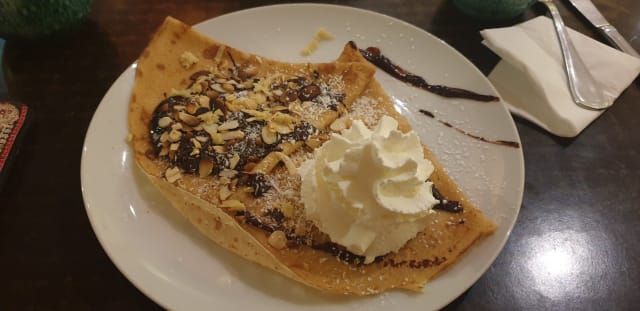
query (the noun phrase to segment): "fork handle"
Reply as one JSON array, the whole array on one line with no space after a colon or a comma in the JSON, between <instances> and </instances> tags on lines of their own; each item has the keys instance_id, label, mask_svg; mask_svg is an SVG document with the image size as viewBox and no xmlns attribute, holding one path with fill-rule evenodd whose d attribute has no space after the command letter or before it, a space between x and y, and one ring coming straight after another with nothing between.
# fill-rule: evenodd
<instances>
[{"instance_id":1,"label":"fork handle","mask_svg":"<svg viewBox=\"0 0 640 311\"><path fill-rule=\"evenodd\" d=\"M598 86L590 73L587 69L568 36L564 23L556 6L552 1L540 1L547 6L552 17L555 30L560 44L560 48L562 53L568 81L569 89L575 103L584 107L595 109L605 109L611 105L604 98L602 92Z\"/></svg>"}]
</instances>

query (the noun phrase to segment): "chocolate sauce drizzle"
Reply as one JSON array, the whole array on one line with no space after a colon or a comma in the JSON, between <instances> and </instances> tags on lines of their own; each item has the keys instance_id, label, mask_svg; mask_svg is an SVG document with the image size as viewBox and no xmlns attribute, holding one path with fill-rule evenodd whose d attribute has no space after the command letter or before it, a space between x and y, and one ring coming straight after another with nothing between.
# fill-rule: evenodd
<instances>
[{"instance_id":1,"label":"chocolate sauce drizzle","mask_svg":"<svg viewBox=\"0 0 640 311\"><path fill-rule=\"evenodd\" d=\"M423 109L420 109L419 112L428 117L432 118L436 120L442 124L455 130L467 136L483 142L509 147L516 148L520 148L520 144L514 141L498 140L491 140L468 132L462 129L458 128L447 122L439 119L435 117L433 113Z\"/></svg>"},{"instance_id":2,"label":"chocolate sauce drizzle","mask_svg":"<svg viewBox=\"0 0 640 311\"><path fill-rule=\"evenodd\" d=\"M381 53L379 48L375 47L369 47L365 49L359 49L360 53L370 62L397 79L413 86L441 96L452 98L462 98L485 102L499 101L499 98L491 95L486 95L463 89L441 85L436 85L430 84L423 78L408 71L394 63L388 58ZM349 44L353 47L355 47L355 43L351 42Z\"/></svg>"},{"instance_id":3,"label":"chocolate sauce drizzle","mask_svg":"<svg viewBox=\"0 0 640 311\"><path fill-rule=\"evenodd\" d=\"M432 193L435 199L439 201L432 209L445 211L451 213L460 213L464 212L463 206L457 201L448 200L445 198L443 196L435 186L432 186Z\"/></svg>"}]
</instances>

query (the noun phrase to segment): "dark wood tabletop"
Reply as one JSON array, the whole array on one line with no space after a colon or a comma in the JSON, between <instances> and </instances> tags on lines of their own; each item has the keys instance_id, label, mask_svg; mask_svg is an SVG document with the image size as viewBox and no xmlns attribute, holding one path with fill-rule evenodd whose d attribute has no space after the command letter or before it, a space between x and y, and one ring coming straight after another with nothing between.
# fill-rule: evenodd
<instances>
[{"instance_id":1,"label":"dark wood tabletop","mask_svg":"<svg viewBox=\"0 0 640 311\"><path fill-rule=\"evenodd\" d=\"M280 1L191 0L173 1L118 1L96 0L90 14L75 31L52 40L33 42L10 40L4 42L0 83L0 100L10 99L25 103L32 109L33 117L0 194L0 310L145 310L162 308L148 298L120 273L101 247L88 220L81 193L80 164L84 137L93 114L105 93L118 76L138 57L156 28L168 14L192 24L230 12ZM636 80L603 115L574 139L558 138L519 118L515 119L522 143L526 170L524 198L516 225L504 249L486 273L468 290L448 306L446 310L638 310L640 306L640 103L640 82ZM547 12L537 4L515 20L499 22L480 21L467 18L448 0L381 1L327 1L331 3L360 7L399 18L431 33L453 46L487 74L500 59L481 44L480 29L510 25ZM640 51L640 2L636 0L593 0L606 18ZM564 0L556 0L567 25L602 42L603 38Z\"/></svg>"}]
</instances>

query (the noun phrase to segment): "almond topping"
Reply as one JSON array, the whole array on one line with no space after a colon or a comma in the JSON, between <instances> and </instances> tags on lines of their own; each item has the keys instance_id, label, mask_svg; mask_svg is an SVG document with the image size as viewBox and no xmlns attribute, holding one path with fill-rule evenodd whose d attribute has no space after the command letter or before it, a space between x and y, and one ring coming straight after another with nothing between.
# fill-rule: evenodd
<instances>
[{"instance_id":1,"label":"almond topping","mask_svg":"<svg viewBox=\"0 0 640 311\"><path fill-rule=\"evenodd\" d=\"M194 64L196 64L199 60L195 55L188 51L185 51L185 52L181 54L179 58L179 62L182 67L187 70L191 68Z\"/></svg>"},{"instance_id":2,"label":"almond topping","mask_svg":"<svg viewBox=\"0 0 640 311\"><path fill-rule=\"evenodd\" d=\"M182 178L181 172L180 171L178 167L172 167L174 168L170 168L165 171L165 178L166 178L168 182L173 183L178 180Z\"/></svg>"},{"instance_id":3,"label":"almond topping","mask_svg":"<svg viewBox=\"0 0 640 311\"><path fill-rule=\"evenodd\" d=\"M235 168L239 162L240 158L240 156L236 153L234 153L230 161L230 166L229 164L230 169L235 169Z\"/></svg>"},{"instance_id":4,"label":"almond topping","mask_svg":"<svg viewBox=\"0 0 640 311\"><path fill-rule=\"evenodd\" d=\"M233 120L222 123L218 128L218 131L223 131L235 129L239 126L239 122L236 120Z\"/></svg>"},{"instance_id":5,"label":"almond topping","mask_svg":"<svg viewBox=\"0 0 640 311\"><path fill-rule=\"evenodd\" d=\"M262 104L266 102L266 96L261 92L255 92L251 94L250 98L255 101L258 105Z\"/></svg>"},{"instance_id":6,"label":"almond topping","mask_svg":"<svg viewBox=\"0 0 640 311\"><path fill-rule=\"evenodd\" d=\"M244 138L244 133L241 131L237 130L235 131L225 132L220 134L221 138L225 141L236 139L240 139Z\"/></svg>"},{"instance_id":7,"label":"almond topping","mask_svg":"<svg viewBox=\"0 0 640 311\"><path fill-rule=\"evenodd\" d=\"M268 239L268 243L273 247L277 249L282 249L286 247L286 243L287 241L285 233L282 231L279 230L272 232Z\"/></svg>"},{"instance_id":8,"label":"almond topping","mask_svg":"<svg viewBox=\"0 0 640 311\"><path fill-rule=\"evenodd\" d=\"M240 211L245 210L245 205L241 202L238 200L233 199L231 200L226 200L222 202L221 207L229 209L231 211Z\"/></svg>"},{"instance_id":9,"label":"almond topping","mask_svg":"<svg viewBox=\"0 0 640 311\"><path fill-rule=\"evenodd\" d=\"M262 120L266 120L271 117L270 113L266 111L261 111L249 109L242 109L241 111L246 113L252 116L252 118L248 118L247 121L249 122L258 120L258 121Z\"/></svg>"},{"instance_id":10,"label":"almond topping","mask_svg":"<svg viewBox=\"0 0 640 311\"><path fill-rule=\"evenodd\" d=\"M208 141L209 139L208 137L204 136L196 136L195 139L197 139L199 142L204 143Z\"/></svg>"},{"instance_id":11,"label":"almond topping","mask_svg":"<svg viewBox=\"0 0 640 311\"><path fill-rule=\"evenodd\" d=\"M163 143L169 140L169 133L167 132L163 132L160 137L160 142Z\"/></svg>"},{"instance_id":12,"label":"almond topping","mask_svg":"<svg viewBox=\"0 0 640 311\"><path fill-rule=\"evenodd\" d=\"M168 155L169 151L170 150L166 147L163 147L159 153L159 156L164 156Z\"/></svg>"},{"instance_id":13,"label":"almond topping","mask_svg":"<svg viewBox=\"0 0 640 311\"><path fill-rule=\"evenodd\" d=\"M171 142L175 142L179 141L182 135L183 134L179 131L175 129L172 129L169 134L169 141Z\"/></svg>"},{"instance_id":14,"label":"almond topping","mask_svg":"<svg viewBox=\"0 0 640 311\"><path fill-rule=\"evenodd\" d=\"M261 135L262 139L265 144L273 144L277 142L277 133L273 131L266 126L264 126L261 131Z\"/></svg>"},{"instance_id":15,"label":"almond topping","mask_svg":"<svg viewBox=\"0 0 640 311\"><path fill-rule=\"evenodd\" d=\"M226 200L230 197L233 192L229 190L228 186L224 186L219 188L219 197L222 201Z\"/></svg>"},{"instance_id":16,"label":"almond topping","mask_svg":"<svg viewBox=\"0 0 640 311\"><path fill-rule=\"evenodd\" d=\"M197 101L198 99L198 105L201 107L209 109L211 108L210 103L210 99L208 96L204 96L200 95L202 96L198 96Z\"/></svg>"},{"instance_id":17,"label":"almond topping","mask_svg":"<svg viewBox=\"0 0 640 311\"><path fill-rule=\"evenodd\" d=\"M226 93L226 90L221 86L223 85L218 84L214 84L210 86L212 87L211 88L215 91L220 94L221 93Z\"/></svg>"},{"instance_id":18,"label":"almond topping","mask_svg":"<svg viewBox=\"0 0 640 311\"><path fill-rule=\"evenodd\" d=\"M188 113L192 115L195 114L195 113L199 107L198 104L194 103L189 103L186 107L187 114Z\"/></svg>"},{"instance_id":19,"label":"almond topping","mask_svg":"<svg viewBox=\"0 0 640 311\"><path fill-rule=\"evenodd\" d=\"M232 178L236 176L237 172L238 171L227 169L223 169L219 174L219 176L223 177Z\"/></svg>"},{"instance_id":20,"label":"almond topping","mask_svg":"<svg viewBox=\"0 0 640 311\"><path fill-rule=\"evenodd\" d=\"M269 125L270 129L277 132L281 134L287 134L292 132L294 128L295 119L291 115L279 112L278 112L269 120Z\"/></svg>"},{"instance_id":21,"label":"almond topping","mask_svg":"<svg viewBox=\"0 0 640 311\"><path fill-rule=\"evenodd\" d=\"M202 178L207 176L211 174L213 170L214 166L214 162L211 159L201 158L199 162L199 168L198 172L200 177Z\"/></svg>"},{"instance_id":22,"label":"almond topping","mask_svg":"<svg viewBox=\"0 0 640 311\"><path fill-rule=\"evenodd\" d=\"M235 111L238 111L244 109L249 109L253 110L257 109L258 105L256 101L255 100L248 97L241 97L236 99L232 101L232 106L238 110Z\"/></svg>"},{"instance_id":23,"label":"almond topping","mask_svg":"<svg viewBox=\"0 0 640 311\"><path fill-rule=\"evenodd\" d=\"M158 120L158 126L162 128L166 128L167 127L171 124L172 120L170 117L165 116Z\"/></svg>"},{"instance_id":24,"label":"almond topping","mask_svg":"<svg viewBox=\"0 0 640 311\"><path fill-rule=\"evenodd\" d=\"M225 91L231 93L232 91L233 93L235 89L233 85L228 83L226 83L222 85L222 87Z\"/></svg>"},{"instance_id":25,"label":"almond topping","mask_svg":"<svg viewBox=\"0 0 640 311\"><path fill-rule=\"evenodd\" d=\"M278 157L285 165L290 175L294 175L298 174L297 169L294 163L289 156L281 152L275 152L275 153Z\"/></svg>"},{"instance_id":26,"label":"almond topping","mask_svg":"<svg viewBox=\"0 0 640 311\"><path fill-rule=\"evenodd\" d=\"M289 218L293 217L293 214L294 208L290 203L286 202L283 202L277 206L282 212L285 217Z\"/></svg>"},{"instance_id":27,"label":"almond topping","mask_svg":"<svg viewBox=\"0 0 640 311\"><path fill-rule=\"evenodd\" d=\"M318 148L322 143L322 142L320 139L316 138L310 138L304 143L308 146L314 149Z\"/></svg>"},{"instance_id":28,"label":"almond topping","mask_svg":"<svg viewBox=\"0 0 640 311\"><path fill-rule=\"evenodd\" d=\"M193 138L191 138L191 142L193 143L194 147L195 148L199 149L202 148L201 144L197 139Z\"/></svg>"},{"instance_id":29,"label":"almond topping","mask_svg":"<svg viewBox=\"0 0 640 311\"><path fill-rule=\"evenodd\" d=\"M179 119L189 126L197 126L200 122L200 120L192 115L183 112L179 112Z\"/></svg>"}]
</instances>

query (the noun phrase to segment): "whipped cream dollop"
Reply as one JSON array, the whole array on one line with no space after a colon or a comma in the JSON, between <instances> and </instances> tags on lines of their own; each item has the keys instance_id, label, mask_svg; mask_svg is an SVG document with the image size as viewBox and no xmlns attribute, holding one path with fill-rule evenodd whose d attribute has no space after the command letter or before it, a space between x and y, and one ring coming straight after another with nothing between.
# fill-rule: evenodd
<instances>
[{"instance_id":1,"label":"whipped cream dollop","mask_svg":"<svg viewBox=\"0 0 640 311\"><path fill-rule=\"evenodd\" d=\"M370 263L377 257L391 252L395 252L426 227L427 223L426 217L438 201L432 196L432 183L426 181L433 171L433 164L423 156L423 148L416 132L403 133L397 130L398 122L391 117L383 116L376 128L370 131L360 120L355 120L350 128L342 131L341 134L331 134L330 140L314 151L314 157L303 163L299 170L302 177L301 193L307 219L312 220L318 228L329 236L332 241L345 247L354 254L365 256L365 263Z\"/></svg>"}]
</instances>

